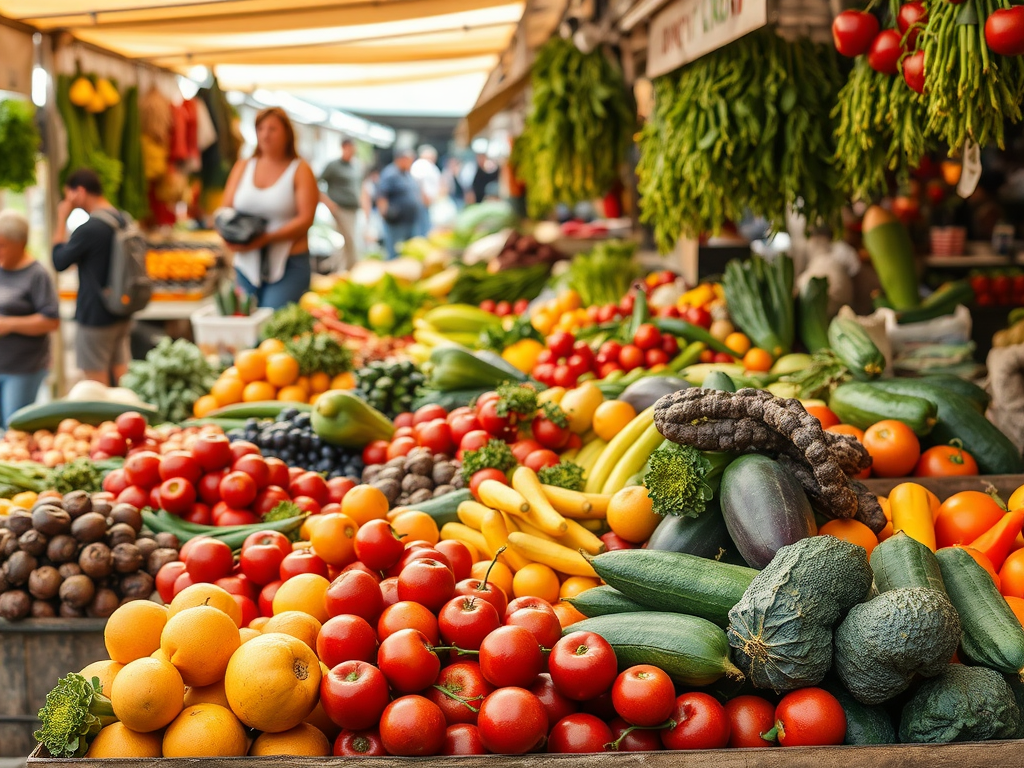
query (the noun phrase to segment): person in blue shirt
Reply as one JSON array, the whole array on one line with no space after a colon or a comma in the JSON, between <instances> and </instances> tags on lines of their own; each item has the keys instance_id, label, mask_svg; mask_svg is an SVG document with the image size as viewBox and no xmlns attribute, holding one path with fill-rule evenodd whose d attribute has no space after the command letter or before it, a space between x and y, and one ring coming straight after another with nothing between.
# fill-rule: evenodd
<instances>
[{"instance_id":1,"label":"person in blue shirt","mask_svg":"<svg viewBox=\"0 0 1024 768\"><path fill-rule=\"evenodd\" d=\"M419 186L410 172L415 156L413 149L403 149L397 151L393 162L383 169L377 188L377 206L384 221L385 245L388 259L396 258L399 245L415 236L416 227L422 213L423 202Z\"/></svg>"}]
</instances>

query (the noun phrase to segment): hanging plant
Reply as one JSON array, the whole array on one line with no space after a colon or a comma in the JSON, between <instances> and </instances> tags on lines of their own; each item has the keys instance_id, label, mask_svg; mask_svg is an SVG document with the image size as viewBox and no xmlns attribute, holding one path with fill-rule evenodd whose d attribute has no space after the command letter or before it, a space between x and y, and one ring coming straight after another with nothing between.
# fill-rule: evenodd
<instances>
[{"instance_id":1,"label":"hanging plant","mask_svg":"<svg viewBox=\"0 0 1024 768\"><path fill-rule=\"evenodd\" d=\"M7 188L17 192L34 185L36 181L36 158L40 142L39 134L34 121L35 111L33 104L25 101L9 99L0 101L0 182L0 188Z\"/></svg>"}]
</instances>

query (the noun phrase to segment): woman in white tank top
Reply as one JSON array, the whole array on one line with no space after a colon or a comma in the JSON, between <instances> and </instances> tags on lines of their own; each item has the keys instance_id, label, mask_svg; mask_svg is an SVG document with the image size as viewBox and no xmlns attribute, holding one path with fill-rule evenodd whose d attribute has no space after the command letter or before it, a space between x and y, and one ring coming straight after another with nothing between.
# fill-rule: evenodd
<instances>
[{"instance_id":1,"label":"woman in white tank top","mask_svg":"<svg viewBox=\"0 0 1024 768\"><path fill-rule=\"evenodd\" d=\"M314 174L308 164L297 156L293 127L285 112L278 107L261 111L256 117L257 147L252 159L238 161L233 168L225 189L223 205L243 213L262 217L268 222L266 232L254 241L244 246L224 244L234 255L234 266L239 287L256 297L260 306L275 308L297 301L308 290L311 273L307 233L313 222L319 194Z\"/></svg>"}]
</instances>

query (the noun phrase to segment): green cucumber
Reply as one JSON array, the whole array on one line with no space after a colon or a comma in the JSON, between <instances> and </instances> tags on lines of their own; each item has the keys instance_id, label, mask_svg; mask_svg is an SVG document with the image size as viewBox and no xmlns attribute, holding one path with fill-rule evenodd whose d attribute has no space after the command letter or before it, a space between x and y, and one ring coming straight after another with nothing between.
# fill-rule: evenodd
<instances>
[{"instance_id":1,"label":"green cucumber","mask_svg":"<svg viewBox=\"0 0 1024 768\"><path fill-rule=\"evenodd\" d=\"M938 407L928 399L908 393L894 393L873 384L852 382L838 386L829 397L829 407L843 423L849 424L863 430L882 420L891 419L903 422L918 436L925 436L933 430L937 420Z\"/></svg>"},{"instance_id":2,"label":"green cucumber","mask_svg":"<svg viewBox=\"0 0 1024 768\"><path fill-rule=\"evenodd\" d=\"M973 301L975 294L973 289L967 280L947 282L920 302L919 306L896 313L896 319L898 324L907 324L931 320L954 313L957 307L962 304L968 304Z\"/></svg>"},{"instance_id":3,"label":"green cucumber","mask_svg":"<svg viewBox=\"0 0 1024 768\"><path fill-rule=\"evenodd\" d=\"M613 587L606 585L588 589L572 597L563 599L581 612L584 616L593 617L614 614L644 612L649 609L631 600Z\"/></svg>"},{"instance_id":4,"label":"green cucumber","mask_svg":"<svg viewBox=\"0 0 1024 768\"><path fill-rule=\"evenodd\" d=\"M875 547L870 556L870 563L874 577L874 584L879 593L906 588L927 588L945 593L945 587L939 565L934 553L926 546L900 531Z\"/></svg>"},{"instance_id":5,"label":"green cucumber","mask_svg":"<svg viewBox=\"0 0 1024 768\"><path fill-rule=\"evenodd\" d=\"M885 370L885 358L860 324L855 320L843 318L834 318L830 324L828 330L828 338L830 347L855 378L864 381L876 378Z\"/></svg>"},{"instance_id":6,"label":"green cucumber","mask_svg":"<svg viewBox=\"0 0 1024 768\"><path fill-rule=\"evenodd\" d=\"M968 380L952 374L928 374L918 378L922 382L938 386L957 393L972 401L978 411L984 414L991 400L989 394L981 387Z\"/></svg>"},{"instance_id":7,"label":"green cucumber","mask_svg":"<svg viewBox=\"0 0 1024 768\"><path fill-rule=\"evenodd\" d=\"M459 489L414 505L409 505L407 509L423 512L431 516L435 521L439 528L449 522L458 522L457 509L462 502L474 500L470 489Z\"/></svg>"},{"instance_id":8,"label":"green cucumber","mask_svg":"<svg viewBox=\"0 0 1024 768\"><path fill-rule=\"evenodd\" d=\"M706 686L724 677L739 681L744 679L743 673L730 661L728 639L721 628L701 618L676 613L641 612L593 617L571 625L563 631L563 635L578 631L591 631L603 637L614 649L621 670L639 664L650 664L664 670L676 682L689 686Z\"/></svg>"},{"instance_id":9,"label":"green cucumber","mask_svg":"<svg viewBox=\"0 0 1024 768\"><path fill-rule=\"evenodd\" d=\"M939 550L936 554L947 593L959 616L962 627L961 650L964 660L1008 674L1024 677L1024 629L1005 599L1000 593L991 577L964 548L949 547Z\"/></svg>"},{"instance_id":10,"label":"green cucumber","mask_svg":"<svg viewBox=\"0 0 1024 768\"><path fill-rule=\"evenodd\" d=\"M735 546L730 537L717 500L712 499L705 511L695 517L668 515L663 518L649 538L646 546L646 550L659 551L678 552L705 558L720 560L728 553L735 553Z\"/></svg>"},{"instance_id":11,"label":"green cucumber","mask_svg":"<svg viewBox=\"0 0 1024 768\"><path fill-rule=\"evenodd\" d=\"M827 277L820 276L809 279L800 290L798 298L798 334L807 351L811 353L828 348L828 308L829 302L828 289L829 285Z\"/></svg>"},{"instance_id":12,"label":"green cucumber","mask_svg":"<svg viewBox=\"0 0 1024 768\"><path fill-rule=\"evenodd\" d=\"M884 391L904 395L911 395L927 399L936 405L938 421L928 437L931 445L944 445L960 439L964 448L977 462L982 474L1018 474L1024 471L1024 462L1019 451L1004 433L976 410L969 399L945 387L910 379L885 379L870 384Z\"/></svg>"},{"instance_id":13,"label":"green cucumber","mask_svg":"<svg viewBox=\"0 0 1024 768\"><path fill-rule=\"evenodd\" d=\"M112 421L125 412L137 412L145 416L150 424L156 424L160 422L159 412L148 405L130 404L107 401L80 401L56 400L49 403L25 406L11 415L8 421L8 429L28 432L32 432L43 429L55 431L64 419L75 419L85 424L98 425L106 421Z\"/></svg>"},{"instance_id":14,"label":"green cucumber","mask_svg":"<svg viewBox=\"0 0 1024 768\"><path fill-rule=\"evenodd\" d=\"M870 257L886 297L896 311L906 311L919 305L920 301L913 246L908 229L890 212L876 205L868 209L862 221L863 244Z\"/></svg>"},{"instance_id":15,"label":"green cucumber","mask_svg":"<svg viewBox=\"0 0 1024 768\"><path fill-rule=\"evenodd\" d=\"M706 619L722 627L728 626L730 610L742 597L758 572L753 569L681 553L639 549L635 550L618 550L597 555L589 561L601 578L628 598L652 610L682 613Z\"/></svg>"},{"instance_id":16,"label":"green cucumber","mask_svg":"<svg viewBox=\"0 0 1024 768\"><path fill-rule=\"evenodd\" d=\"M689 343L699 341L705 344L711 351L727 354L733 357L742 357L737 352L710 334L708 330L684 320L678 318L660 317L651 321L661 332L685 339Z\"/></svg>"},{"instance_id":17,"label":"green cucumber","mask_svg":"<svg viewBox=\"0 0 1024 768\"><path fill-rule=\"evenodd\" d=\"M312 406L305 403L272 400L237 403L223 406L207 414L207 418L244 419L252 418L267 419L275 419L281 411L287 409L293 409L303 412L311 411Z\"/></svg>"}]
</instances>

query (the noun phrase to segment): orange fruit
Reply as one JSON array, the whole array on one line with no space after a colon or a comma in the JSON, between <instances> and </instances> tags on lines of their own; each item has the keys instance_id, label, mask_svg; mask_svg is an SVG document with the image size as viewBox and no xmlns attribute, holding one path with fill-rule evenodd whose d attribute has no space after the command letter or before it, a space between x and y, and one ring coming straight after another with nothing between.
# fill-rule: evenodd
<instances>
[{"instance_id":1,"label":"orange fruit","mask_svg":"<svg viewBox=\"0 0 1024 768\"><path fill-rule=\"evenodd\" d=\"M193 416L196 418L204 418L210 413L218 408L222 405L213 394L200 396L195 402L193 408Z\"/></svg>"},{"instance_id":2,"label":"orange fruit","mask_svg":"<svg viewBox=\"0 0 1024 768\"><path fill-rule=\"evenodd\" d=\"M513 580L513 592L515 597L534 596L542 598L552 604L558 601L560 584L556 572L548 566L540 563L531 563L515 573Z\"/></svg>"},{"instance_id":3,"label":"orange fruit","mask_svg":"<svg viewBox=\"0 0 1024 768\"><path fill-rule=\"evenodd\" d=\"M240 379L247 383L265 380L266 372L266 355L258 349L249 349L238 352L235 357L234 363Z\"/></svg>"},{"instance_id":4,"label":"orange fruit","mask_svg":"<svg viewBox=\"0 0 1024 768\"><path fill-rule=\"evenodd\" d=\"M498 560L490 570L487 580L501 588L505 593L508 596L513 594L513 574L510 568ZM491 565L491 561L479 561L474 563L471 569L471 578L478 579L482 581L487 573L488 569Z\"/></svg>"},{"instance_id":5,"label":"orange fruit","mask_svg":"<svg viewBox=\"0 0 1024 768\"><path fill-rule=\"evenodd\" d=\"M224 406L237 403L242 402L243 395L245 384L240 378L221 376L214 384L211 390L211 394L220 406Z\"/></svg>"},{"instance_id":6,"label":"orange fruit","mask_svg":"<svg viewBox=\"0 0 1024 768\"><path fill-rule=\"evenodd\" d=\"M231 594L217 585L206 583L198 583L185 588L174 597L168 608L168 618L173 617L176 613L191 608L204 605L208 605L218 609L228 614L238 626L242 620L241 610Z\"/></svg>"},{"instance_id":7,"label":"orange fruit","mask_svg":"<svg viewBox=\"0 0 1024 768\"><path fill-rule=\"evenodd\" d=\"M563 629L586 618L582 613L568 602L560 601L552 606L555 613Z\"/></svg>"},{"instance_id":8,"label":"orange fruit","mask_svg":"<svg viewBox=\"0 0 1024 768\"><path fill-rule=\"evenodd\" d=\"M311 391L310 380L308 376L299 376L295 382L295 386L302 388L308 395Z\"/></svg>"},{"instance_id":9,"label":"orange fruit","mask_svg":"<svg viewBox=\"0 0 1024 768\"><path fill-rule=\"evenodd\" d=\"M1006 596L1005 599L1019 622L1024 626L1024 599L1012 596Z\"/></svg>"},{"instance_id":10,"label":"orange fruit","mask_svg":"<svg viewBox=\"0 0 1024 768\"><path fill-rule=\"evenodd\" d=\"M309 396L308 405L315 405L321 397L323 393L315 393Z\"/></svg>"},{"instance_id":11,"label":"orange fruit","mask_svg":"<svg viewBox=\"0 0 1024 768\"><path fill-rule=\"evenodd\" d=\"M338 513L319 514L319 519L310 530L310 541L315 551L325 562L336 567L343 567L355 561L354 538L359 526L348 515Z\"/></svg>"},{"instance_id":12,"label":"orange fruit","mask_svg":"<svg viewBox=\"0 0 1024 768\"><path fill-rule=\"evenodd\" d=\"M269 622L269 617L260 616L250 622L249 627L250 628L258 632L262 632L263 627Z\"/></svg>"},{"instance_id":13,"label":"orange fruit","mask_svg":"<svg viewBox=\"0 0 1024 768\"><path fill-rule=\"evenodd\" d=\"M225 689L232 709L243 723L258 730L275 733L287 731L302 722L314 709L317 704L322 673L316 654L304 643L296 638L280 633L266 633L240 647L231 658L225 677Z\"/></svg>"},{"instance_id":14,"label":"orange fruit","mask_svg":"<svg viewBox=\"0 0 1024 768\"><path fill-rule=\"evenodd\" d=\"M594 588L600 585L600 580L592 577L576 576L570 576L561 584L559 592L559 598L566 598L573 597L589 589Z\"/></svg>"},{"instance_id":15,"label":"orange fruit","mask_svg":"<svg viewBox=\"0 0 1024 768\"><path fill-rule=\"evenodd\" d=\"M866 430L862 443L872 458L872 473L880 477L901 477L911 474L916 466L920 455L920 444L916 435L905 423L895 420L884 420L872 425Z\"/></svg>"},{"instance_id":16,"label":"orange fruit","mask_svg":"<svg viewBox=\"0 0 1024 768\"><path fill-rule=\"evenodd\" d=\"M167 758L206 757L240 757L246 754L248 743L245 729L231 710L216 704L204 703L186 707L165 730L162 744L163 756Z\"/></svg>"},{"instance_id":17,"label":"orange fruit","mask_svg":"<svg viewBox=\"0 0 1024 768\"><path fill-rule=\"evenodd\" d=\"M289 354L282 352L269 355L266 360L266 381L278 387L285 387L296 382L299 376L299 365L297 360Z\"/></svg>"},{"instance_id":18,"label":"orange fruit","mask_svg":"<svg viewBox=\"0 0 1024 768\"><path fill-rule=\"evenodd\" d=\"M90 745L84 757L89 758L158 758L162 756L162 741L159 733L141 733L130 730L121 722L114 722L100 730Z\"/></svg>"},{"instance_id":19,"label":"orange fruit","mask_svg":"<svg viewBox=\"0 0 1024 768\"><path fill-rule=\"evenodd\" d=\"M750 348L743 356L742 363L747 371L764 372L769 371L773 363L772 355L768 351L754 347Z\"/></svg>"},{"instance_id":20,"label":"orange fruit","mask_svg":"<svg viewBox=\"0 0 1024 768\"><path fill-rule=\"evenodd\" d=\"M308 645L312 650L316 651L316 641L322 626L321 622L312 616L302 611L291 610L279 613L269 619L262 632L267 633L283 633L299 639Z\"/></svg>"},{"instance_id":21,"label":"orange fruit","mask_svg":"<svg viewBox=\"0 0 1024 768\"><path fill-rule=\"evenodd\" d=\"M232 618L223 611L212 606L203 605L178 612L168 621L161 638L161 648L189 686L206 686L222 679L231 656L240 644L238 627Z\"/></svg>"},{"instance_id":22,"label":"orange fruit","mask_svg":"<svg viewBox=\"0 0 1024 768\"><path fill-rule=\"evenodd\" d=\"M316 619L322 624L330 618L324 606L324 595L331 582L319 574L305 573L295 576L284 582L278 590L273 599L273 610L275 615L288 611L303 611ZM260 638L256 638L245 645L249 646L257 642ZM268 634L264 629L264 636Z\"/></svg>"},{"instance_id":23,"label":"orange fruit","mask_svg":"<svg viewBox=\"0 0 1024 768\"><path fill-rule=\"evenodd\" d=\"M326 372L319 371L312 374L309 378L310 392L318 394L327 391L331 385L331 378Z\"/></svg>"},{"instance_id":24,"label":"orange fruit","mask_svg":"<svg viewBox=\"0 0 1024 768\"><path fill-rule=\"evenodd\" d=\"M240 644L248 641L261 634L261 630L250 627L239 628Z\"/></svg>"},{"instance_id":25,"label":"orange fruit","mask_svg":"<svg viewBox=\"0 0 1024 768\"><path fill-rule=\"evenodd\" d=\"M170 661L167 655L162 649L159 648L151 654L150 654L149 658L158 659L156 660L164 661L169 663Z\"/></svg>"},{"instance_id":26,"label":"orange fruit","mask_svg":"<svg viewBox=\"0 0 1024 768\"><path fill-rule=\"evenodd\" d=\"M630 403L619 400L607 400L599 404L594 412L592 427L597 436L602 440L609 441L617 435L636 415L636 410Z\"/></svg>"},{"instance_id":27,"label":"orange fruit","mask_svg":"<svg viewBox=\"0 0 1024 768\"><path fill-rule=\"evenodd\" d=\"M414 510L410 510L395 517L391 524L395 531L407 541L423 540L435 545L439 540L439 531L436 521L429 514Z\"/></svg>"},{"instance_id":28,"label":"orange fruit","mask_svg":"<svg viewBox=\"0 0 1024 768\"><path fill-rule=\"evenodd\" d=\"M221 376L225 377L240 378L239 370L234 364L224 370Z\"/></svg>"},{"instance_id":29,"label":"orange fruit","mask_svg":"<svg viewBox=\"0 0 1024 768\"><path fill-rule=\"evenodd\" d=\"M275 387L266 381L255 381L245 385L243 392L243 402L257 402L277 399L277 391Z\"/></svg>"},{"instance_id":30,"label":"orange fruit","mask_svg":"<svg viewBox=\"0 0 1024 768\"><path fill-rule=\"evenodd\" d=\"M323 757L331 754L331 746L326 736L316 727L306 722L302 722L287 731L279 733L262 733L253 743L249 752L249 756L269 756L282 755L315 756Z\"/></svg>"},{"instance_id":31,"label":"orange fruit","mask_svg":"<svg viewBox=\"0 0 1024 768\"><path fill-rule=\"evenodd\" d=\"M653 510L653 503L643 486L631 486L619 490L609 500L607 514L607 522L612 531L627 541L638 544L646 542L662 519Z\"/></svg>"},{"instance_id":32,"label":"orange fruit","mask_svg":"<svg viewBox=\"0 0 1024 768\"><path fill-rule=\"evenodd\" d=\"M267 338L258 345L257 349L269 357L271 355L285 352L287 348L285 343L279 339L273 338Z\"/></svg>"},{"instance_id":33,"label":"orange fruit","mask_svg":"<svg viewBox=\"0 0 1024 768\"><path fill-rule=\"evenodd\" d=\"M375 487L367 484L360 484L349 490L344 496L341 503L343 513L360 525L374 519L386 519L389 506L387 498L382 491Z\"/></svg>"},{"instance_id":34,"label":"orange fruit","mask_svg":"<svg viewBox=\"0 0 1024 768\"><path fill-rule=\"evenodd\" d=\"M847 542L863 547L869 557L878 542L878 537L869 527L859 521L852 519L836 519L828 522L819 529L819 535L830 535Z\"/></svg>"},{"instance_id":35,"label":"orange fruit","mask_svg":"<svg viewBox=\"0 0 1024 768\"><path fill-rule=\"evenodd\" d=\"M811 404L804 407L807 413L818 419L822 429L826 429L840 425L840 419L827 405L821 404Z\"/></svg>"},{"instance_id":36,"label":"orange fruit","mask_svg":"<svg viewBox=\"0 0 1024 768\"><path fill-rule=\"evenodd\" d=\"M94 677L99 678L101 691L109 698L111 691L112 684L116 676L124 666L124 664L111 660L100 660L92 663L83 668L80 673L86 680L91 682Z\"/></svg>"},{"instance_id":37,"label":"orange fruit","mask_svg":"<svg viewBox=\"0 0 1024 768\"><path fill-rule=\"evenodd\" d=\"M355 388L356 383L354 375L352 372L343 372L332 378L330 385L330 389L338 389L347 390Z\"/></svg>"},{"instance_id":38,"label":"orange fruit","mask_svg":"<svg viewBox=\"0 0 1024 768\"><path fill-rule=\"evenodd\" d=\"M201 704L214 704L225 707L229 707L224 687L223 679L221 679L207 686L197 687L187 687L185 691L184 700L185 707Z\"/></svg>"},{"instance_id":39,"label":"orange fruit","mask_svg":"<svg viewBox=\"0 0 1024 768\"><path fill-rule=\"evenodd\" d=\"M122 605L115 610L108 619L104 631L104 642L109 657L114 661L126 664L136 659L148 656L160 647L160 638L169 617L168 608L146 600L137 600Z\"/></svg>"},{"instance_id":40,"label":"orange fruit","mask_svg":"<svg viewBox=\"0 0 1024 768\"><path fill-rule=\"evenodd\" d=\"M302 387L294 385L289 385L281 388L277 393L276 399L280 401L305 403L308 397L308 392Z\"/></svg>"},{"instance_id":41,"label":"orange fruit","mask_svg":"<svg viewBox=\"0 0 1024 768\"><path fill-rule=\"evenodd\" d=\"M825 431L832 433L852 436L856 438L858 442L863 442L864 435L864 431L852 425L846 424L834 424L836 425L826 427Z\"/></svg>"},{"instance_id":42,"label":"orange fruit","mask_svg":"<svg viewBox=\"0 0 1024 768\"><path fill-rule=\"evenodd\" d=\"M303 721L313 726L326 736L331 744L336 739L341 730L327 715L322 705L322 702L318 702L316 707L313 712ZM329 671L325 665L321 664L321 668L322 676L326 676Z\"/></svg>"},{"instance_id":43,"label":"orange fruit","mask_svg":"<svg viewBox=\"0 0 1024 768\"><path fill-rule=\"evenodd\" d=\"M740 332L733 332L726 336L723 343L729 348L740 355L745 355L750 349L752 345L750 339L744 334Z\"/></svg>"},{"instance_id":44,"label":"orange fruit","mask_svg":"<svg viewBox=\"0 0 1024 768\"><path fill-rule=\"evenodd\" d=\"M174 666L168 662L147 657L132 661L119 672L113 683L110 697L114 713L125 726L140 733L148 733L163 728L173 721L183 708L184 684L180 674Z\"/></svg>"}]
</instances>

